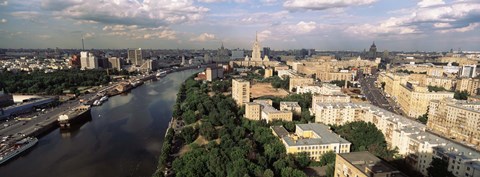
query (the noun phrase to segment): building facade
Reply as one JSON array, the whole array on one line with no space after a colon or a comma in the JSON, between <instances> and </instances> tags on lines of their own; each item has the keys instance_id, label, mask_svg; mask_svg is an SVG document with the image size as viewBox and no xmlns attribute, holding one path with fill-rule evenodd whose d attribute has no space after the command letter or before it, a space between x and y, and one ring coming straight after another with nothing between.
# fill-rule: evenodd
<instances>
[{"instance_id":1,"label":"building facade","mask_svg":"<svg viewBox=\"0 0 480 177\"><path fill-rule=\"evenodd\" d=\"M402 173L397 169L392 166L386 162L380 159L374 155L367 151L363 151L359 152L343 153L336 155L334 174L335 177L408 177Z\"/></svg>"},{"instance_id":2,"label":"building facade","mask_svg":"<svg viewBox=\"0 0 480 177\"><path fill-rule=\"evenodd\" d=\"M466 78L462 78L457 81L457 82L455 90L458 91L467 91L469 95L478 95L479 92L478 91L480 87L480 79Z\"/></svg>"},{"instance_id":3,"label":"building facade","mask_svg":"<svg viewBox=\"0 0 480 177\"><path fill-rule=\"evenodd\" d=\"M237 104L237 106L243 106L244 103L246 103L250 102L250 82L246 80L240 79L232 79L232 97L235 101Z\"/></svg>"},{"instance_id":4,"label":"building facade","mask_svg":"<svg viewBox=\"0 0 480 177\"><path fill-rule=\"evenodd\" d=\"M428 88L419 86L409 83L400 86L399 94L397 100L402 111L404 111L407 116L414 118L421 116L427 113L428 106L431 100L439 100L445 98L453 98L454 94L453 92L447 92L443 91L439 92L428 92Z\"/></svg>"},{"instance_id":5,"label":"building facade","mask_svg":"<svg viewBox=\"0 0 480 177\"><path fill-rule=\"evenodd\" d=\"M307 124L296 124L295 134L290 134L281 126L275 126L271 127L273 134L279 137L284 145L288 154L296 154L304 152L308 154L311 159L315 161L319 161L322 155L326 153L331 151L335 153L349 153L350 149L351 143L332 132L329 127L323 124L313 123Z\"/></svg>"}]
</instances>

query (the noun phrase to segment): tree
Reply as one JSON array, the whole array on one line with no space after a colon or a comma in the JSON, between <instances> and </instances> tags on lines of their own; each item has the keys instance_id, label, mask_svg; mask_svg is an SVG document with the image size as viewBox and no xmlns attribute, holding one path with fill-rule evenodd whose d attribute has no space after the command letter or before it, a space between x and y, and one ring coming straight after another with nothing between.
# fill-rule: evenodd
<instances>
[{"instance_id":1,"label":"tree","mask_svg":"<svg viewBox=\"0 0 480 177\"><path fill-rule=\"evenodd\" d=\"M311 162L310 159L309 155L305 152L304 152L297 154L295 160L298 165L300 168L304 168L308 166L310 163Z\"/></svg>"},{"instance_id":2,"label":"tree","mask_svg":"<svg viewBox=\"0 0 480 177\"><path fill-rule=\"evenodd\" d=\"M182 129L181 134L182 138L184 139L187 144L189 144L193 142L197 137L197 133L195 129L191 126L187 126Z\"/></svg>"},{"instance_id":3,"label":"tree","mask_svg":"<svg viewBox=\"0 0 480 177\"><path fill-rule=\"evenodd\" d=\"M455 99L460 100L467 100L469 95L467 91L455 91L454 96Z\"/></svg>"},{"instance_id":4,"label":"tree","mask_svg":"<svg viewBox=\"0 0 480 177\"><path fill-rule=\"evenodd\" d=\"M428 113L427 113L423 115L418 117L417 119L422 123L425 124L428 122Z\"/></svg>"},{"instance_id":5,"label":"tree","mask_svg":"<svg viewBox=\"0 0 480 177\"><path fill-rule=\"evenodd\" d=\"M324 166L328 164L333 164L335 163L336 155L333 151L329 151L325 153L321 156L319 163L322 166Z\"/></svg>"},{"instance_id":6,"label":"tree","mask_svg":"<svg viewBox=\"0 0 480 177\"><path fill-rule=\"evenodd\" d=\"M430 92L436 92L445 91L447 90L443 87L439 86L428 86L429 93Z\"/></svg>"},{"instance_id":7,"label":"tree","mask_svg":"<svg viewBox=\"0 0 480 177\"><path fill-rule=\"evenodd\" d=\"M274 174L272 170L270 169L266 169L263 174L263 177L274 177Z\"/></svg>"},{"instance_id":8,"label":"tree","mask_svg":"<svg viewBox=\"0 0 480 177\"><path fill-rule=\"evenodd\" d=\"M326 175L326 177L334 177L335 168L335 164L334 163L332 164L328 164L326 167L326 171L325 169Z\"/></svg>"},{"instance_id":9,"label":"tree","mask_svg":"<svg viewBox=\"0 0 480 177\"><path fill-rule=\"evenodd\" d=\"M190 124L195 123L197 119L196 120L195 112L191 110L189 110L185 112L182 115L183 120L184 120L187 125Z\"/></svg>"},{"instance_id":10,"label":"tree","mask_svg":"<svg viewBox=\"0 0 480 177\"><path fill-rule=\"evenodd\" d=\"M211 123L207 121L208 122L202 122L201 126L200 127L200 135L201 135L207 139L207 140L211 140L216 138L216 131L212 124Z\"/></svg>"},{"instance_id":11,"label":"tree","mask_svg":"<svg viewBox=\"0 0 480 177\"><path fill-rule=\"evenodd\" d=\"M438 176L447 177L454 177L453 173L449 171L448 170L448 162L443 160L439 158L433 157L432 161L427 169L428 176L431 177L440 177Z\"/></svg>"}]
</instances>

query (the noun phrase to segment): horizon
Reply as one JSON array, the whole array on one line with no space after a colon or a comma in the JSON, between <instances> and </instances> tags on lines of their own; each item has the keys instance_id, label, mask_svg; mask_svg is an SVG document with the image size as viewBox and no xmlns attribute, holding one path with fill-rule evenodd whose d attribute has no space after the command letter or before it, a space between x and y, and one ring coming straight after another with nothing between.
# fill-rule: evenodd
<instances>
[{"instance_id":1,"label":"horizon","mask_svg":"<svg viewBox=\"0 0 480 177\"><path fill-rule=\"evenodd\" d=\"M274 50L307 49L315 49L319 51L362 51L369 48L373 40L377 45L379 51L447 51L460 49L464 51L480 51L478 44L480 40L480 2L472 0L412 0L404 1L382 0L338 0L334 1L320 0L196 0L162 1L138 0L116 0L99 2L92 0L35 0L26 2L15 0L0 0L0 41L0 48L15 49L63 48L68 49L82 48L81 40L85 38L85 48L112 49L142 48L157 49L190 49L195 50L220 48L222 41L227 49L251 49L257 31L261 47L269 47Z\"/></svg>"}]
</instances>

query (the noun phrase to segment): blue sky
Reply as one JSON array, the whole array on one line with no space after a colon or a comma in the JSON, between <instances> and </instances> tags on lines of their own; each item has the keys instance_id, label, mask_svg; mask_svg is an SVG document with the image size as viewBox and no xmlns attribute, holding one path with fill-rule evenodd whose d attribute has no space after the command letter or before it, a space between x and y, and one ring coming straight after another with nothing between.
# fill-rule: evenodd
<instances>
[{"instance_id":1,"label":"blue sky","mask_svg":"<svg viewBox=\"0 0 480 177\"><path fill-rule=\"evenodd\" d=\"M375 41L379 50L402 51L446 51L450 49L480 50L480 0L27 0L0 0L0 48L80 48L82 35L88 48L166 48L211 49L218 48L223 40L226 48L250 48L257 32L262 45L277 49L313 48L319 50L363 50Z\"/></svg>"}]
</instances>

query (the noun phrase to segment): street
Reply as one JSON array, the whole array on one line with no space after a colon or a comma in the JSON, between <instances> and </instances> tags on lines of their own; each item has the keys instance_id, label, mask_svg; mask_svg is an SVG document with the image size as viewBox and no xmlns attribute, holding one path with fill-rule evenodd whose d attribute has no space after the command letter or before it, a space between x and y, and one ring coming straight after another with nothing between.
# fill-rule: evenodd
<instances>
[{"instance_id":1,"label":"street","mask_svg":"<svg viewBox=\"0 0 480 177\"><path fill-rule=\"evenodd\" d=\"M365 76L366 77L361 77L357 80L360 82L362 91L366 98L374 105L389 111L392 112L397 113L395 108L390 103L384 95L383 95L381 90L375 86L375 82L377 79L377 75L373 75L369 76L361 74L361 76Z\"/></svg>"}]
</instances>

